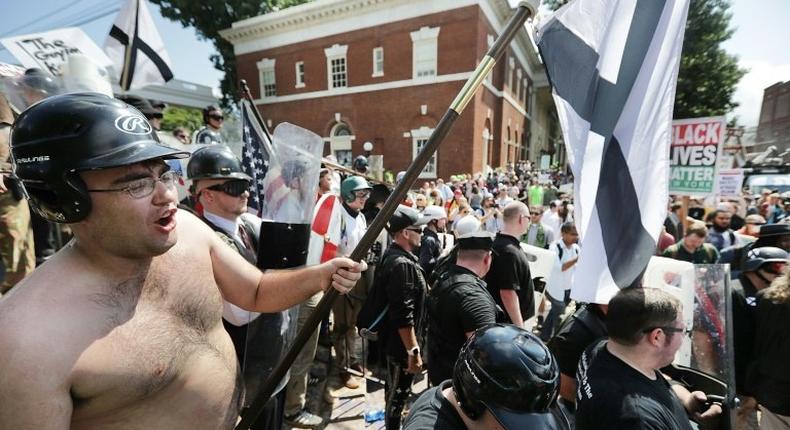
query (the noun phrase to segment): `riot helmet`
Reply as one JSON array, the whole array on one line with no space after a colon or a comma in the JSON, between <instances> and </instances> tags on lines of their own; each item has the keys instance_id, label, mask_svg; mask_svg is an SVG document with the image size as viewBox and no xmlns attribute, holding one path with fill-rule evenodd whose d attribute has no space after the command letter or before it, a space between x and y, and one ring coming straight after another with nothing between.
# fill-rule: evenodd
<instances>
[{"instance_id":1,"label":"riot helmet","mask_svg":"<svg viewBox=\"0 0 790 430\"><path fill-rule=\"evenodd\" d=\"M487 409L505 429L510 430L527 428L558 429L565 427L562 416L551 411L558 395L560 376L558 364L543 342L531 333L511 325L493 324L477 330L462 348L454 368L452 385L462 411L472 419L479 419Z\"/></svg>"},{"instance_id":2,"label":"riot helmet","mask_svg":"<svg viewBox=\"0 0 790 430\"><path fill-rule=\"evenodd\" d=\"M774 274L780 274L780 271L773 268L772 265L767 268L762 267L771 263L776 263L777 266L786 265L788 258L788 253L781 248L773 247L762 247L758 248L754 248L748 251L744 265L743 272L756 272L762 268L768 272Z\"/></svg>"},{"instance_id":3,"label":"riot helmet","mask_svg":"<svg viewBox=\"0 0 790 430\"><path fill-rule=\"evenodd\" d=\"M364 177L358 176L351 176L342 181L341 186L341 196L345 202L353 202L356 198L355 192L362 190L371 190L372 188L368 183Z\"/></svg>"},{"instance_id":4,"label":"riot helmet","mask_svg":"<svg viewBox=\"0 0 790 430\"><path fill-rule=\"evenodd\" d=\"M61 223L75 223L87 217L91 208L91 198L78 172L119 167L156 159L186 158L190 153L162 145L154 130L140 112L119 100L97 93L73 93L48 98L32 106L20 114L12 128L10 138L15 174L21 181L34 211L46 219Z\"/></svg>"},{"instance_id":5,"label":"riot helmet","mask_svg":"<svg viewBox=\"0 0 790 430\"><path fill-rule=\"evenodd\" d=\"M366 173L368 168L368 161L366 157L362 155L359 155L353 160L352 167L354 171L361 173Z\"/></svg>"},{"instance_id":6,"label":"riot helmet","mask_svg":"<svg viewBox=\"0 0 790 430\"><path fill-rule=\"evenodd\" d=\"M187 175L190 180L195 181L209 179L234 179L250 181L253 179L243 171L239 160L227 146L223 145L213 145L202 147L193 153L187 165Z\"/></svg>"},{"instance_id":7,"label":"riot helmet","mask_svg":"<svg viewBox=\"0 0 790 430\"><path fill-rule=\"evenodd\" d=\"M439 206L434 205L426 206L422 213L423 217L426 218L427 222L436 221L443 219L447 219L448 217L445 209Z\"/></svg>"}]
</instances>

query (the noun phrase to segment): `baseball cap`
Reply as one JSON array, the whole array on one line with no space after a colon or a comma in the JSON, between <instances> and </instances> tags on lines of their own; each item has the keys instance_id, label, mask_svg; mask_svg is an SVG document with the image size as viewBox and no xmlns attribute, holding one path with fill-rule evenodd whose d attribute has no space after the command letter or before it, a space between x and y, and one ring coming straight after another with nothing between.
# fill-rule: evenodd
<instances>
[{"instance_id":1,"label":"baseball cap","mask_svg":"<svg viewBox=\"0 0 790 430\"><path fill-rule=\"evenodd\" d=\"M427 223L427 219L420 214L416 209L403 205L399 205L395 211L387 224L387 230L391 233L395 233L412 226L421 226Z\"/></svg>"}]
</instances>

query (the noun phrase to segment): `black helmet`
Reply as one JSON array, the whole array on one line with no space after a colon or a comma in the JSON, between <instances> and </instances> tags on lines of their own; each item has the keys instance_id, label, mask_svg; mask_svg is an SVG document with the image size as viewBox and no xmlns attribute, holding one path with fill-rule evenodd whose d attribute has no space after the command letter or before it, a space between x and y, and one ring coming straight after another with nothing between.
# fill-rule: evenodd
<instances>
[{"instance_id":1,"label":"black helmet","mask_svg":"<svg viewBox=\"0 0 790 430\"><path fill-rule=\"evenodd\" d=\"M758 248L754 248L748 251L743 269L744 272L753 272L759 270L764 265L770 263L787 263L788 257L788 253L781 248L773 247L762 247Z\"/></svg>"},{"instance_id":2,"label":"black helmet","mask_svg":"<svg viewBox=\"0 0 790 430\"><path fill-rule=\"evenodd\" d=\"M352 164L352 168L356 171L362 173L366 173L367 171L368 166L368 162L366 157L362 155L358 155L354 160Z\"/></svg>"},{"instance_id":3,"label":"black helmet","mask_svg":"<svg viewBox=\"0 0 790 430\"><path fill-rule=\"evenodd\" d=\"M187 177L193 181L204 179L238 179L250 181L253 179L242 170L240 161L226 145L211 145L202 147L193 153L187 165Z\"/></svg>"},{"instance_id":4,"label":"black helmet","mask_svg":"<svg viewBox=\"0 0 790 430\"><path fill-rule=\"evenodd\" d=\"M59 90L59 84L51 75L37 68L31 68L26 70L21 80L21 83L31 89L50 95L56 94Z\"/></svg>"},{"instance_id":5,"label":"black helmet","mask_svg":"<svg viewBox=\"0 0 790 430\"><path fill-rule=\"evenodd\" d=\"M487 409L505 429L521 429L528 428L557 429L566 427L562 418L551 411L558 394L560 377L558 364L546 346L533 334L511 325L493 324L476 331L463 347L454 367L452 385L462 410L472 419L478 419Z\"/></svg>"},{"instance_id":6,"label":"black helmet","mask_svg":"<svg viewBox=\"0 0 790 430\"><path fill-rule=\"evenodd\" d=\"M12 128L10 138L15 174L21 180L34 211L46 219L61 223L73 223L82 220L90 213L91 199L78 172L124 166L154 159L186 158L190 153L161 145L155 132L145 118L135 109L116 99L97 93L72 93L46 99L21 113Z\"/></svg>"}]
</instances>

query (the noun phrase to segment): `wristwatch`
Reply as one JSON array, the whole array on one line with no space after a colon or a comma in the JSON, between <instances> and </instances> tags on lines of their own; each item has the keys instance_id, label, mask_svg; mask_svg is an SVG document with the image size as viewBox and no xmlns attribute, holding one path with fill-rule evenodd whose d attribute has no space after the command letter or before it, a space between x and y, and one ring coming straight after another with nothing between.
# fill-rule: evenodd
<instances>
[{"instance_id":1,"label":"wristwatch","mask_svg":"<svg viewBox=\"0 0 790 430\"><path fill-rule=\"evenodd\" d=\"M409 350L407 350L407 354L410 356L414 357L415 356L419 356L420 352L419 346L416 346Z\"/></svg>"}]
</instances>

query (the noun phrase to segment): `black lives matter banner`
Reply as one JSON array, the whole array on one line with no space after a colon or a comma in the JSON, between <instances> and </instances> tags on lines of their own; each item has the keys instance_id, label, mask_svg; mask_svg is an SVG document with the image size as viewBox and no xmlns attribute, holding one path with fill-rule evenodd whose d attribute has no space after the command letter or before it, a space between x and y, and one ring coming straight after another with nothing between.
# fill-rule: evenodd
<instances>
[{"instance_id":1,"label":"black lives matter banner","mask_svg":"<svg viewBox=\"0 0 790 430\"><path fill-rule=\"evenodd\" d=\"M703 197L713 195L716 191L718 160L721 153L726 129L726 122L724 117L707 117L701 118L677 120L673 121L673 127L672 142L670 148L670 173L669 194Z\"/></svg>"}]
</instances>

